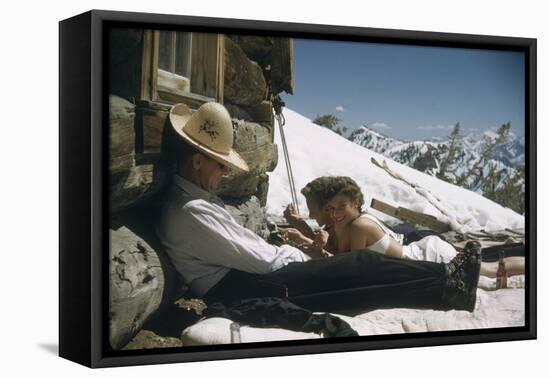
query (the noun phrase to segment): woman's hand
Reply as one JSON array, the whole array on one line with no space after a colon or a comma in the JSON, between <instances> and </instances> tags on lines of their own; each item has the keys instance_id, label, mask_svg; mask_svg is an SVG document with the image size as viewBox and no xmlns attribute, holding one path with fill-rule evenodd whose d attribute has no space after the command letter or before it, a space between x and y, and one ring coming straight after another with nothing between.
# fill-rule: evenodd
<instances>
[{"instance_id":1,"label":"woman's hand","mask_svg":"<svg viewBox=\"0 0 550 378\"><path fill-rule=\"evenodd\" d=\"M317 246L321 248L323 248L327 245L329 237L329 233L328 232L324 230L321 230L315 234L314 243Z\"/></svg>"}]
</instances>

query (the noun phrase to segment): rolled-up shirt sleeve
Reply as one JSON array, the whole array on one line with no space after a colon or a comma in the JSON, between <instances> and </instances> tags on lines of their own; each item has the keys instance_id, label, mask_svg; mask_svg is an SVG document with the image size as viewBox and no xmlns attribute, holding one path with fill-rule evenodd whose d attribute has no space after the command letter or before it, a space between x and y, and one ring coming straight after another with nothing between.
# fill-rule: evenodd
<instances>
[{"instance_id":1,"label":"rolled-up shirt sleeve","mask_svg":"<svg viewBox=\"0 0 550 378\"><path fill-rule=\"evenodd\" d=\"M253 232L239 225L224 208L201 200L196 200L188 203L182 208L183 216L190 218L186 222L186 232L189 236L188 240L190 244L186 250L196 258L215 266L222 266L247 272L262 274L277 270L292 262L303 262L309 260L309 257L299 250L289 245L275 246L268 243Z\"/></svg>"}]
</instances>

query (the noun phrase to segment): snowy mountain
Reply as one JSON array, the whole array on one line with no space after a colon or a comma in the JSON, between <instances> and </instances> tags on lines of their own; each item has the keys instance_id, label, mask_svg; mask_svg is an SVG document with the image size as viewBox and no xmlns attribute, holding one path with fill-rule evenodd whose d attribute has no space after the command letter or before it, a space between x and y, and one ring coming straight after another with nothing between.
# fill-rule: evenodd
<instances>
[{"instance_id":1,"label":"snowy mountain","mask_svg":"<svg viewBox=\"0 0 550 378\"><path fill-rule=\"evenodd\" d=\"M449 141L442 138L433 138L429 141L416 141L408 142L385 136L367 127L363 126L349 133L347 138L351 141L366 148L421 171L434 176L440 171L441 163L448 156ZM494 181L497 189L501 188L506 181L518 174L518 169L524 166L525 139L510 132L507 144L497 146L490 160L481 165L482 173L477 172L477 176L466 181L469 188L483 194L483 188L487 186L489 178ZM496 132L489 130L481 134L471 133L462 138L461 151L453 165L447 169L447 175L451 181L455 181L462 175L467 173L481 157L486 138L494 141L497 136Z\"/></svg>"},{"instance_id":2,"label":"snowy mountain","mask_svg":"<svg viewBox=\"0 0 550 378\"><path fill-rule=\"evenodd\" d=\"M347 138L349 140L366 148L382 154L390 153L390 151L397 150L408 143L381 134L365 126L361 126L361 127L352 131Z\"/></svg>"},{"instance_id":3,"label":"snowy mountain","mask_svg":"<svg viewBox=\"0 0 550 378\"><path fill-rule=\"evenodd\" d=\"M285 132L301 213L308 214L304 198L299 192L308 182L320 176L333 175L343 175L352 177L362 189L367 206L373 197L396 206L403 206L413 210L431 214L448 223L456 230L465 231L484 229L488 231L524 227L524 217L474 192L449 183L427 174L420 172L372 150L357 144L328 129L314 124L307 118L289 109L284 109L286 121ZM279 149L279 163L274 171L269 174L269 190L267 204L268 214L281 215L287 204L291 202L290 188L286 171L280 136L276 131L275 141ZM392 177L386 172L371 163L372 156L380 162L386 160L390 168L418 186L416 189ZM398 141L383 140L383 135L376 133L371 139L371 143L384 147L387 152L399 148ZM373 210L368 210L386 220L395 220Z\"/></svg>"}]
</instances>

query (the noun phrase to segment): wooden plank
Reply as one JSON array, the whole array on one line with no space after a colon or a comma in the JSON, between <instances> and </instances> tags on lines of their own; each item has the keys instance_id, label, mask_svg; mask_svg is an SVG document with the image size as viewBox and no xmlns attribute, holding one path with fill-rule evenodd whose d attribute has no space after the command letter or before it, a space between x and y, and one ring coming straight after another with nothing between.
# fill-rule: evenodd
<instances>
[{"instance_id":1,"label":"wooden plank","mask_svg":"<svg viewBox=\"0 0 550 378\"><path fill-rule=\"evenodd\" d=\"M218 95L217 91L217 87L219 76L217 67L219 63L218 56L218 34L208 33L199 33L193 32L192 39L191 88L191 92L208 97L214 98Z\"/></svg>"},{"instance_id":2,"label":"wooden plank","mask_svg":"<svg viewBox=\"0 0 550 378\"><path fill-rule=\"evenodd\" d=\"M406 208L400 207L397 210L397 217L402 218L408 219L409 222L427 227L437 232L442 233L449 231L451 229L449 225L445 223L441 222L434 217L430 215L425 214L416 212Z\"/></svg>"},{"instance_id":3,"label":"wooden plank","mask_svg":"<svg viewBox=\"0 0 550 378\"><path fill-rule=\"evenodd\" d=\"M371 202L371 208L375 209L403 221L423 226L440 233L446 232L451 230L451 226L438 220L438 219L431 215L421 213L402 207L395 207L382 201L373 198Z\"/></svg>"},{"instance_id":4,"label":"wooden plank","mask_svg":"<svg viewBox=\"0 0 550 378\"><path fill-rule=\"evenodd\" d=\"M274 93L281 93L283 90L290 94L293 94L294 88L294 60L293 39L289 38L273 38L272 59L272 70L271 75L272 81L272 85Z\"/></svg>"},{"instance_id":5,"label":"wooden plank","mask_svg":"<svg viewBox=\"0 0 550 378\"><path fill-rule=\"evenodd\" d=\"M109 171L110 175L112 175L131 170L131 168L135 166L135 161L134 154L132 153L127 155L115 157L110 158L109 163Z\"/></svg>"},{"instance_id":6,"label":"wooden plank","mask_svg":"<svg viewBox=\"0 0 550 378\"><path fill-rule=\"evenodd\" d=\"M142 114L143 128L143 152L146 153L160 152L162 143L164 128L168 114L168 112L162 111L151 111L144 109Z\"/></svg>"},{"instance_id":7,"label":"wooden plank","mask_svg":"<svg viewBox=\"0 0 550 378\"><path fill-rule=\"evenodd\" d=\"M151 67L151 79L150 83L151 99L155 101L158 97L157 91L158 69L159 52L160 44L160 32L157 30L152 33L152 49L151 54L152 52Z\"/></svg>"},{"instance_id":8,"label":"wooden plank","mask_svg":"<svg viewBox=\"0 0 550 378\"><path fill-rule=\"evenodd\" d=\"M224 82L225 56L224 52L225 48L224 44L225 36L222 34L217 34L217 54L216 58L217 62L216 73L216 99L220 104L224 104Z\"/></svg>"},{"instance_id":9,"label":"wooden plank","mask_svg":"<svg viewBox=\"0 0 550 378\"><path fill-rule=\"evenodd\" d=\"M178 95L171 93L159 91L157 93L157 99L161 101L165 101L173 104L178 103L184 103L193 109L197 109L203 104L207 102L215 101L215 98L211 97L208 97L192 93L190 93L183 95Z\"/></svg>"},{"instance_id":10,"label":"wooden plank","mask_svg":"<svg viewBox=\"0 0 550 378\"><path fill-rule=\"evenodd\" d=\"M375 209L393 217L397 217L397 209L394 207L382 201L373 198L371 202L371 208Z\"/></svg>"},{"instance_id":11,"label":"wooden plank","mask_svg":"<svg viewBox=\"0 0 550 378\"><path fill-rule=\"evenodd\" d=\"M152 51L153 47L153 30L144 30L143 36L142 47L142 56L140 90L140 99L145 99L149 100L152 99L152 91L151 87L152 75L152 61L153 55Z\"/></svg>"}]
</instances>

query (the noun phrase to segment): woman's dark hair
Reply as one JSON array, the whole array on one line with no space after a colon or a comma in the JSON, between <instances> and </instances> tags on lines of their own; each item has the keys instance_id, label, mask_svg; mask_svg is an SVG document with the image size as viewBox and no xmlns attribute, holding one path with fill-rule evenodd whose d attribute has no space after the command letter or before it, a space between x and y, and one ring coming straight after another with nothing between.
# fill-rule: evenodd
<instances>
[{"instance_id":1,"label":"woman's dark hair","mask_svg":"<svg viewBox=\"0 0 550 378\"><path fill-rule=\"evenodd\" d=\"M310 199L316 202L320 208L324 207L329 201L337 195L340 194L344 195L357 202L358 209L361 213L364 202L364 198L360 188L354 180L347 176L324 176L316 179L307 184L300 192L308 199Z\"/></svg>"},{"instance_id":2,"label":"woman's dark hair","mask_svg":"<svg viewBox=\"0 0 550 378\"><path fill-rule=\"evenodd\" d=\"M334 177L331 177L328 184L325 189L325 204L336 196L339 195L343 195L349 198L357 203L357 208L361 213L364 202L364 197L362 193L360 188L354 180L347 176L338 176Z\"/></svg>"}]
</instances>

